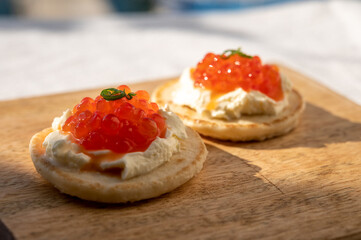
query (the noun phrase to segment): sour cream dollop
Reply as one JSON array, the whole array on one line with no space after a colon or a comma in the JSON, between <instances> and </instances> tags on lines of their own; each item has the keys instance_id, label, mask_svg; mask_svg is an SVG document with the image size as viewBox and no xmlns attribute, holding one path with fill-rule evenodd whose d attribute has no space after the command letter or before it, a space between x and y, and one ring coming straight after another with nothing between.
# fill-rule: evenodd
<instances>
[{"instance_id":1,"label":"sour cream dollop","mask_svg":"<svg viewBox=\"0 0 361 240\"><path fill-rule=\"evenodd\" d=\"M284 99L280 101L276 101L261 92L253 90L249 92L244 91L241 87L230 92L220 95L215 94L211 91L206 89L195 87L191 75L191 68L185 69L180 78L178 83L177 90L173 92L173 102L178 105L185 105L195 110L199 113L207 116L213 118L231 120L237 119L244 115L275 115L282 111L288 104L288 99L287 95L291 92L292 86L289 80L281 73L282 84L282 88L284 95Z\"/></svg>"},{"instance_id":2,"label":"sour cream dollop","mask_svg":"<svg viewBox=\"0 0 361 240\"><path fill-rule=\"evenodd\" d=\"M173 155L179 151L180 147L180 140L187 138L186 130L184 125L177 115L167 109L160 109L159 112L166 119L167 129L165 138L161 138L157 137L150 145L146 151L142 152L134 152L125 154L119 158L110 160L105 157L113 153L109 150L87 151L77 144L72 141L71 135L60 130L66 120L71 114L71 110L66 110L61 117L55 118L52 124L53 131L45 139L43 143L46 157L55 165L77 170L79 170L92 160L91 156L104 157L99 166L102 170L117 169L121 168L121 179L126 180L138 176L143 175L149 172L170 160Z\"/></svg>"}]
</instances>

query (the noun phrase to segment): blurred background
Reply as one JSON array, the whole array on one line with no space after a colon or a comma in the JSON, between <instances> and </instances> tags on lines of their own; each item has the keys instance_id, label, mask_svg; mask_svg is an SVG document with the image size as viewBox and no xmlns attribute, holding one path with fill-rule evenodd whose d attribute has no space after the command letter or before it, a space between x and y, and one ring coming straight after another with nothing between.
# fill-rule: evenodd
<instances>
[{"instance_id":1,"label":"blurred background","mask_svg":"<svg viewBox=\"0 0 361 240\"><path fill-rule=\"evenodd\" d=\"M259 55L266 62L276 62L288 66L309 76L361 105L361 0L321 0L317 1L285 0L44 0L0 0L0 100L34 96L101 87L110 87L123 84L152 80L179 75L184 68L195 65L208 52L222 53L225 49L242 47L243 51L252 55ZM21 90L21 94L13 89Z\"/></svg>"},{"instance_id":2,"label":"blurred background","mask_svg":"<svg viewBox=\"0 0 361 240\"><path fill-rule=\"evenodd\" d=\"M292 1L293 0L1 0L1 13L9 15L14 14L18 16L37 18L45 18L49 19L100 15L107 14L111 12L125 13L126 12L147 12L170 11L198 11L221 10L233 10L252 7Z\"/></svg>"}]
</instances>

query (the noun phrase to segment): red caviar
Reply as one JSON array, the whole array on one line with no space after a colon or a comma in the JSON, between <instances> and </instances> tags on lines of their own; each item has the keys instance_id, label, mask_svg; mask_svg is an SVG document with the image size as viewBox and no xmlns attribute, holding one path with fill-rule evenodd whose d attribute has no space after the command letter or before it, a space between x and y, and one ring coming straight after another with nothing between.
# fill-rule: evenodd
<instances>
[{"instance_id":1,"label":"red caviar","mask_svg":"<svg viewBox=\"0 0 361 240\"><path fill-rule=\"evenodd\" d=\"M164 117L159 114L159 109L157 104L149 101L149 95L145 90L140 90L134 93L137 94L130 99L125 97L111 101L105 100L101 95L94 99L87 97L82 99L80 103L73 108L72 114L66 121L62 128L63 131L70 132L78 143L88 150L95 150L108 149L117 153L126 153L140 151L145 151L156 137L165 137L166 125ZM116 89L123 90L127 93L132 92L128 86L122 85Z\"/></svg>"},{"instance_id":2,"label":"red caviar","mask_svg":"<svg viewBox=\"0 0 361 240\"><path fill-rule=\"evenodd\" d=\"M211 90L217 93L226 93L241 87L244 90L248 92L252 90L258 90L271 98L278 101L283 99L283 94L281 80L278 67L274 65L262 65L261 59L257 56L252 57L248 56L244 56L237 54L233 54L227 57L223 54L219 55L212 53L208 53L204 58L191 73L194 81L194 86Z\"/></svg>"}]
</instances>

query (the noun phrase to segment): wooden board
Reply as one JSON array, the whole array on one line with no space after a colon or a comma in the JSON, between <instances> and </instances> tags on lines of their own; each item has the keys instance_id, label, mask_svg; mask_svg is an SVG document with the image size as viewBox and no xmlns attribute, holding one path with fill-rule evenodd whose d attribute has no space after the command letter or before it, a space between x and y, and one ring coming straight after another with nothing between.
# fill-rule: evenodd
<instances>
[{"instance_id":1,"label":"wooden board","mask_svg":"<svg viewBox=\"0 0 361 240\"><path fill-rule=\"evenodd\" d=\"M71 107L85 96L96 96L100 89L20 100L0 102L0 217L18 239L238 239L361 239L361 107L327 89L304 76L286 68L282 68L307 100L307 105L300 126L288 135L263 142L237 143L224 142L205 139L209 154L203 170L199 175L174 191L158 198L130 204L111 205L88 202L62 194L43 180L33 167L28 150L28 143L33 134L50 125L54 117L60 115L64 109ZM132 86L151 91L165 80Z\"/></svg>"}]
</instances>

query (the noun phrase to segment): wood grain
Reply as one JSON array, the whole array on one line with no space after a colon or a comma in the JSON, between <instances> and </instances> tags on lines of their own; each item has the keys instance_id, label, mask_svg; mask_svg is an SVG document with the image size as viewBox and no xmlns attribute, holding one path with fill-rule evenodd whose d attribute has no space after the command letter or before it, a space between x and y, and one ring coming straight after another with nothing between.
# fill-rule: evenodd
<instances>
[{"instance_id":1,"label":"wood grain","mask_svg":"<svg viewBox=\"0 0 361 240\"><path fill-rule=\"evenodd\" d=\"M28 150L28 143L33 134L50 125L54 117L60 115L64 109L71 107L85 96L96 96L100 89L4 102L0 102L0 218L13 232L17 239L282 239L361 239L361 107L342 97L309 79L289 69L281 67L306 99L307 105L300 126L288 135L262 142L234 143L205 139L209 154L203 170L197 177L170 193L157 198L130 204L111 205L88 202L62 194L43 180L33 167ZM151 91L164 80L132 86Z\"/></svg>"}]
</instances>

